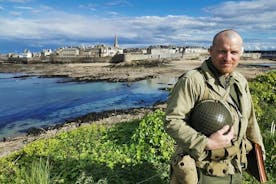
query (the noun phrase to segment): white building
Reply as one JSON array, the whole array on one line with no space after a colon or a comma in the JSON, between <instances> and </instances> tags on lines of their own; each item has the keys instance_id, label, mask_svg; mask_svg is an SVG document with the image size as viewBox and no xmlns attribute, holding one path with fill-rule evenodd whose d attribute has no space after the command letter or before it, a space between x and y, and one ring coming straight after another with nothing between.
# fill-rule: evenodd
<instances>
[{"instance_id":1,"label":"white building","mask_svg":"<svg viewBox=\"0 0 276 184\"><path fill-rule=\"evenodd\" d=\"M123 53L123 49L112 47L105 46L101 46L100 49L100 57L106 57L110 56L112 57L117 54L121 54Z\"/></svg>"},{"instance_id":2,"label":"white building","mask_svg":"<svg viewBox=\"0 0 276 184\"><path fill-rule=\"evenodd\" d=\"M53 53L51 49L43 49L41 53L42 56L49 56Z\"/></svg>"},{"instance_id":3,"label":"white building","mask_svg":"<svg viewBox=\"0 0 276 184\"><path fill-rule=\"evenodd\" d=\"M200 47L187 47L185 48L184 49L184 54L196 54L194 53L201 54L205 54L206 53L207 55L208 51L208 50L204 48Z\"/></svg>"},{"instance_id":4,"label":"white building","mask_svg":"<svg viewBox=\"0 0 276 184\"><path fill-rule=\"evenodd\" d=\"M170 46L166 46L160 45L162 46L152 46L148 47L147 52L148 55L151 55L152 58L177 58L182 56L182 54L183 48L179 47Z\"/></svg>"},{"instance_id":5,"label":"white building","mask_svg":"<svg viewBox=\"0 0 276 184\"><path fill-rule=\"evenodd\" d=\"M57 50L57 54L63 57L67 57L78 56L80 53L80 49L75 47L68 47L64 48L61 48Z\"/></svg>"},{"instance_id":6,"label":"white building","mask_svg":"<svg viewBox=\"0 0 276 184\"><path fill-rule=\"evenodd\" d=\"M33 56L32 52L29 51L31 50L25 49L21 57L24 58L32 58Z\"/></svg>"}]
</instances>

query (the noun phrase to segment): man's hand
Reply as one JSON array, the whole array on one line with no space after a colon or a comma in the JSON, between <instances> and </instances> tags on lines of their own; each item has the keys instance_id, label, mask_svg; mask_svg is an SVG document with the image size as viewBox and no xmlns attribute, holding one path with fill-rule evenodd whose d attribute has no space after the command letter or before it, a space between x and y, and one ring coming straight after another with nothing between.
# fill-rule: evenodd
<instances>
[{"instance_id":1,"label":"man's hand","mask_svg":"<svg viewBox=\"0 0 276 184\"><path fill-rule=\"evenodd\" d=\"M228 124L221 129L214 133L209 136L208 139L205 150L212 150L216 149L223 148L230 144L232 139L234 138L234 131L233 126L230 128L229 126ZM229 132L229 128L231 129L230 130Z\"/></svg>"}]
</instances>

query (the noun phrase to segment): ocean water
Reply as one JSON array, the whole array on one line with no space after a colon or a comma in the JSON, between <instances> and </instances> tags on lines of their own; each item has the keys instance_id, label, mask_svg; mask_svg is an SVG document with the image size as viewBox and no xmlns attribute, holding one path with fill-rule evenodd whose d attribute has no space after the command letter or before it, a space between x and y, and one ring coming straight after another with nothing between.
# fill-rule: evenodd
<instances>
[{"instance_id":1,"label":"ocean water","mask_svg":"<svg viewBox=\"0 0 276 184\"><path fill-rule=\"evenodd\" d=\"M167 83L174 83L157 79L150 79L132 83L124 82L111 83L109 82L68 82L63 78L45 78L33 77L19 78L20 74L14 74L0 73L0 138L19 135L32 127L41 127L61 123L66 121L86 114L90 112L101 112L106 110L125 109L135 107L147 107L151 106L157 102L165 101L168 96L168 92L159 89L167 86Z\"/></svg>"}]
</instances>

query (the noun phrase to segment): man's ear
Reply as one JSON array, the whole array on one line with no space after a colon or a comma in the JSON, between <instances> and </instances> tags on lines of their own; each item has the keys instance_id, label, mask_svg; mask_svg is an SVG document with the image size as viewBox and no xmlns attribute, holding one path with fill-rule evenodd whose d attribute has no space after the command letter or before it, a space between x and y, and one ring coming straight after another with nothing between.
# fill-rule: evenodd
<instances>
[{"instance_id":1,"label":"man's ear","mask_svg":"<svg viewBox=\"0 0 276 184\"><path fill-rule=\"evenodd\" d=\"M244 47L241 47L241 55L243 55L244 51Z\"/></svg>"},{"instance_id":2,"label":"man's ear","mask_svg":"<svg viewBox=\"0 0 276 184\"><path fill-rule=\"evenodd\" d=\"M212 47L211 45L208 49L209 54L210 54L213 48Z\"/></svg>"}]
</instances>

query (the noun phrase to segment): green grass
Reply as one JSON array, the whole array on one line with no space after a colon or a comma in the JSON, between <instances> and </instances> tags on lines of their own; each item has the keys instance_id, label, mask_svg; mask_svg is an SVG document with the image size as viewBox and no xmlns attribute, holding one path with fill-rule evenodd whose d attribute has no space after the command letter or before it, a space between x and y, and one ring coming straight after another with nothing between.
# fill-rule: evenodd
<instances>
[{"instance_id":1,"label":"green grass","mask_svg":"<svg viewBox=\"0 0 276 184\"><path fill-rule=\"evenodd\" d=\"M45 161L42 159L38 159L40 160L35 160L31 163L30 167L22 167L21 170L20 168L16 174L17 176L16 180L16 183L35 184L49 184L50 182L50 168L49 163L47 160Z\"/></svg>"},{"instance_id":2,"label":"green grass","mask_svg":"<svg viewBox=\"0 0 276 184\"><path fill-rule=\"evenodd\" d=\"M17 183L22 178L26 179L39 178L32 176L41 174L46 176L50 179L50 183L77 183L78 181L96 183L100 182L113 183L135 183L144 181L148 181L152 183L168 183L169 162L170 156L173 150L173 141L164 131L162 122L164 117L164 112L158 110L155 112L147 115L141 120L120 123L112 126L96 125L83 126L70 132L61 133L53 138L43 139L30 143L22 150L17 153L5 158L0 159L0 183ZM42 167L38 167L34 160L39 161L40 159L44 160L47 159L50 167L45 164L45 173ZM146 124L153 129L145 131ZM39 172L26 172L33 169ZM38 166L43 165L41 161Z\"/></svg>"}]
</instances>

